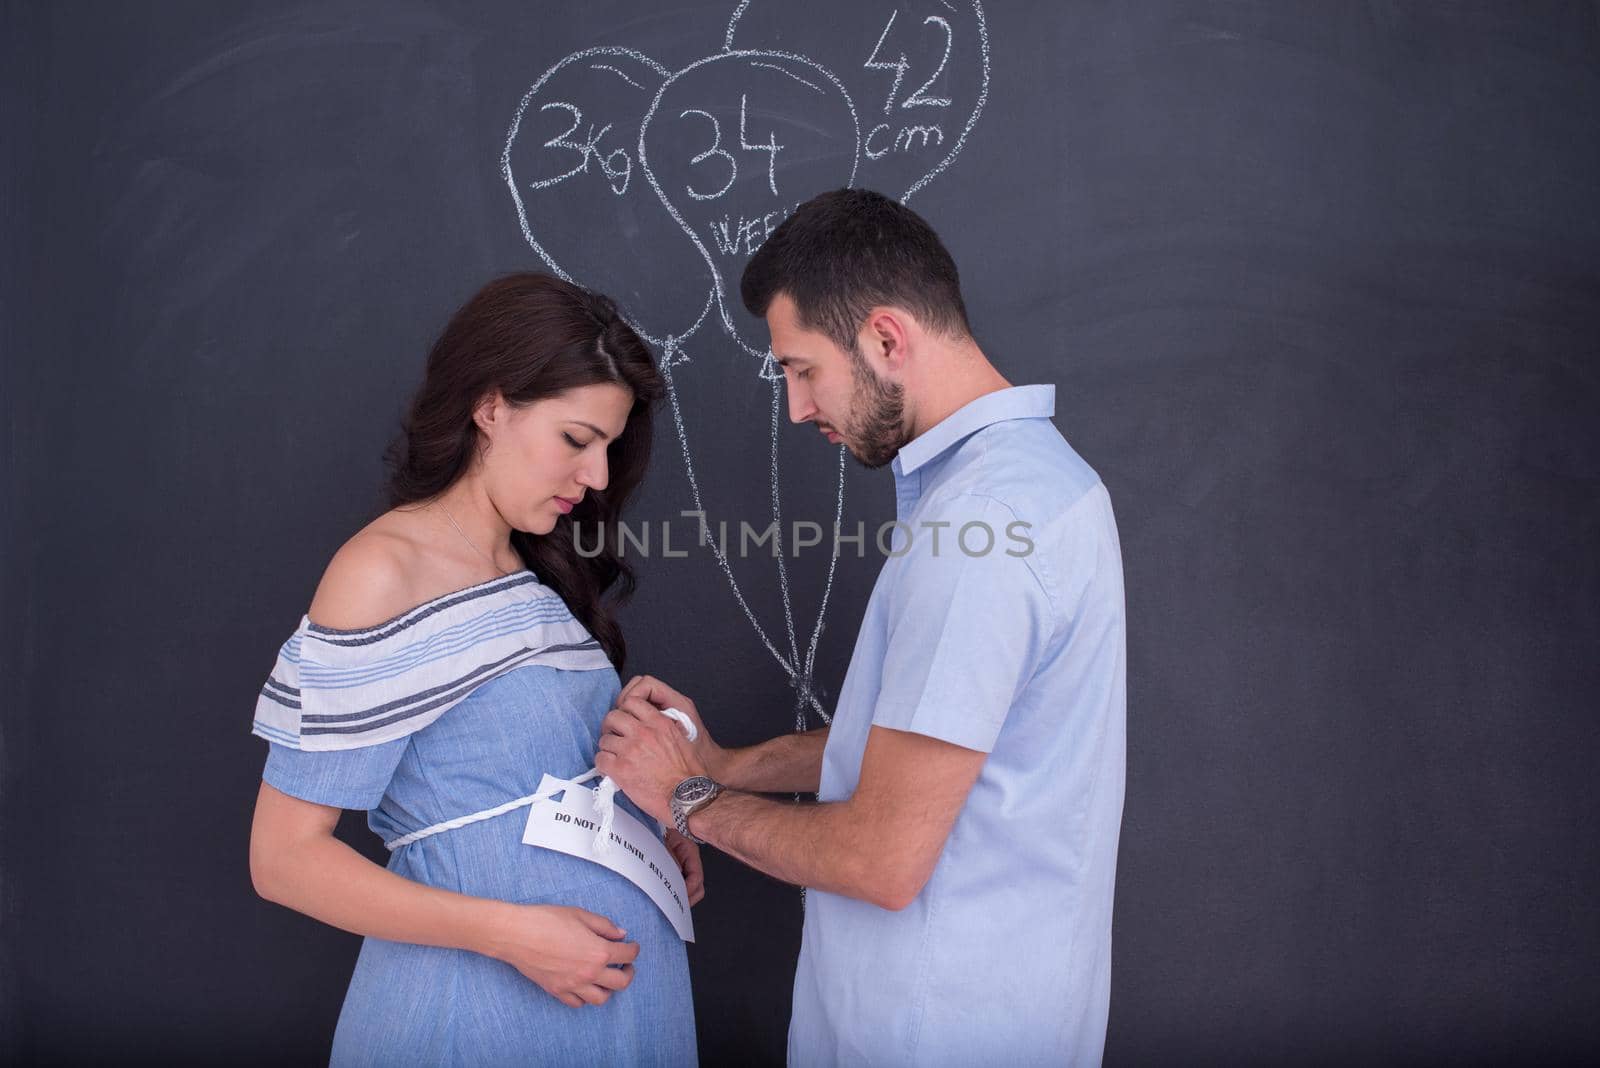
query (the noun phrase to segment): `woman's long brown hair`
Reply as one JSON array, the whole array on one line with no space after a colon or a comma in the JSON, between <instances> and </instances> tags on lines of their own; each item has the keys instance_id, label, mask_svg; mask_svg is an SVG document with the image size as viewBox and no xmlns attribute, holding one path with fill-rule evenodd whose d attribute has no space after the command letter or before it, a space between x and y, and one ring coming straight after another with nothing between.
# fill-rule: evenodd
<instances>
[{"instance_id":1,"label":"woman's long brown hair","mask_svg":"<svg viewBox=\"0 0 1600 1068\"><path fill-rule=\"evenodd\" d=\"M544 536L513 530L510 543L540 581L554 589L600 644L619 672L624 664L626 645L614 615L615 605L632 594L636 583L631 568L617 555L619 514L647 468L652 440L652 409L664 386L646 345L622 318L611 299L545 274L519 273L493 280L456 312L428 354L425 375L397 437L386 452L388 508L428 500L445 491L467 472L481 436L471 414L479 400L497 388L511 404L525 404L589 384L615 383L629 389L635 398L623 431L607 446L609 479L606 490L590 492ZM575 550L574 529L579 523L599 540L599 553L588 557L590 537L586 532L584 557Z\"/></svg>"}]
</instances>

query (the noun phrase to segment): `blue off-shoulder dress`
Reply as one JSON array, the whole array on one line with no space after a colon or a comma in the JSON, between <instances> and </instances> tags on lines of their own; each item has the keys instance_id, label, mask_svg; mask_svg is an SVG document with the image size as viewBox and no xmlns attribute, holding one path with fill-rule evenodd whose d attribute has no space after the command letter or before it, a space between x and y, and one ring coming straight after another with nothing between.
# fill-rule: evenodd
<instances>
[{"instance_id":1,"label":"blue off-shoulder dress","mask_svg":"<svg viewBox=\"0 0 1600 1068\"><path fill-rule=\"evenodd\" d=\"M553 591L525 571L436 598L376 627L352 632L321 627L305 619L284 646L258 701L253 732L271 743L262 778L286 794L324 805L368 811L369 827L386 841L533 793L544 772L572 779L592 766L601 724L620 688L618 677L593 638ZM337 1025L330 1062L335 1065L689 1065L697 1058L685 945L646 894L620 875L594 863L521 843L527 809L519 808L491 819L432 835L394 850L387 868L419 883L506 902L576 906L615 921L640 948L633 981L602 1006L566 1007L508 964L472 952L365 938ZM657 826L619 793L616 801L651 828Z\"/></svg>"}]
</instances>

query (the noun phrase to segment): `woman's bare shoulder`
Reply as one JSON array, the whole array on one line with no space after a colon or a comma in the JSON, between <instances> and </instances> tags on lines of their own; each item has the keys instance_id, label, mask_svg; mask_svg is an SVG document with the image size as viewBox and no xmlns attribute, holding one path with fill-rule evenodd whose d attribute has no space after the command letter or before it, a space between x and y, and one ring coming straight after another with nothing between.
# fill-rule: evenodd
<instances>
[{"instance_id":1,"label":"woman's bare shoulder","mask_svg":"<svg viewBox=\"0 0 1600 1068\"><path fill-rule=\"evenodd\" d=\"M335 554L324 572L307 614L319 626L341 630L356 630L371 627L400 615L417 603L415 584L423 551L404 514L390 511L350 538Z\"/></svg>"}]
</instances>

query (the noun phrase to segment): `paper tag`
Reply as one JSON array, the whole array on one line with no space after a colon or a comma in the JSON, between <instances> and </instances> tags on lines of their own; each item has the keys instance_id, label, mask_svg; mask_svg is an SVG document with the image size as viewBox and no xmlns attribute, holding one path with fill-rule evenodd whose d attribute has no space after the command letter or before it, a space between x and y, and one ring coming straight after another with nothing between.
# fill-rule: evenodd
<instances>
[{"instance_id":1,"label":"paper tag","mask_svg":"<svg viewBox=\"0 0 1600 1068\"><path fill-rule=\"evenodd\" d=\"M685 942L694 942L692 922L681 871L665 845L650 830L618 805L613 816L610 852L601 856L595 849L595 836L600 824L594 806L594 793L587 788L545 773L536 792L542 797L532 804L522 840L525 844L550 849L595 863L619 873L644 891L661 910ZM552 800L549 795L563 793L561 800Z\"/></svg>"}]
</instances>

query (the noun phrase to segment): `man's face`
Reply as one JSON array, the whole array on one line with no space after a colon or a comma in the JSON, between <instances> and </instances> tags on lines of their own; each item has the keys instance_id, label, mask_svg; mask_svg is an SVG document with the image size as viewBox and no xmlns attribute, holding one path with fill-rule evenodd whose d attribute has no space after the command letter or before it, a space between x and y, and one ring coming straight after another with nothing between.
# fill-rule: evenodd
<instances>
[{"instance_id":1,"label":"man's face","mask_svg":"<svg viewBox=\"0 0 1600 1068\"><path fill-rule=\"evenodd\" d=\"M796 423L813 422L831 443L842 444L865 466L876 468L890 462L905 443L903 390L898 384L881 378L862 354L843 350L824 334L800 327L793 300L780 292L771 303L766 314L774 356L784 372L790 419Z\"/></svg>"}]
</instances>

